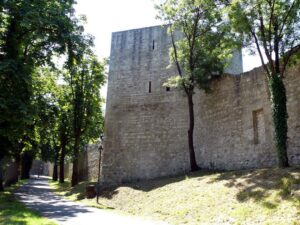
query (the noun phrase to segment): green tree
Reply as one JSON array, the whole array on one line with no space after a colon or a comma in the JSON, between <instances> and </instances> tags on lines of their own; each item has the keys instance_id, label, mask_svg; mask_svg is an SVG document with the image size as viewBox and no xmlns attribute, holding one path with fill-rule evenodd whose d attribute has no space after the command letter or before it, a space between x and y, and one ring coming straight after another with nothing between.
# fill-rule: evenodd
<instances>
[{"instance_id":1,"label":"green tree","mask_svg":"<svg viewBox=\"0 0 300 225\"><path fill-rule=\"evenodd\" d=\"M53 180L58 181L58 171L59 175L60 182L64 182L64 171L65 157L70 152L66 150L70 149L71 141L70 137L71 133L71 127L72 125L70 117L71 108L70 87L65 83L61 81L64 76L64 71L60 69L48 67L42 67L37 69L37 70L33 77L34 90L32 102L35 109L35 124L37 131L36 139L39 145L39 157L44 161L49 161L54 164L53 175ZM58 169L58 164L60 167L60 172Z\"/></svg>"},{"instance_id":2,"label":"green tree","mask_svg":"<svg viewBox=\"0 0 300 225\"><path fill-rule=\"evenodd\" d=\"M26 135L33 132L27 130L33 128L32 123L33 119L31 99L33 94L32 85L32 74L35 68L46 63L51 63L52 54L65 52L65 39L71 31L74 11L73 7L74 1L72 0L61 1L57 0L50 1L42 0L32 0L28 1L18 0L2 0L0 3L0 66L0 139L4 140L10 143L3 146L12 146L4 151L14 157L16 162L19 163L21 153L26 144L22 142L27 141Z\"/></svg>"},{"instance_id":3,"label":"green tree","mask_svg":"<svg viewBox=\"0 0 300 225\"><path fill-rule=\"evenodd\" d=\"M65 158L68 153L70 152L67 150L71 148L69 147L71 143L70 139L71 135L71 124L72 126L70 119L70 111L63 111L63 108L60 115L59 132L60 151L60 155L59 164L60 162L59 181L60 183L64 183L65 179L64 172Z\"/></svg>"},{"instance_id":4,"label":"green tree","mask_svg":"<svg viewBox=\"0 0 300 225\"><path fill-rule=\"evenodd\" d=\"M35 137L38 144L37 153L40 149L40 158L45 161L50 161L54 163L53 179L56 180L58 179L57 169L58 165L59 151L60 151L59 144L59 123L60 103L59 105L60 91L61 93L60 87L57 83L58 78L61 70L48 67L41 67L36 69L36 71L33 76L33 94L32 103L34 110L34 124L37 131Z\"/></svg>"},{"instance_id":5,"label":"green tree","mask_svg":"<svg viewBox=\"0 0 300 225\"><path fill-rule=\"evenodd\" d=\"M287 118L288 120L286 89L283 80L288 65L293 61L293 57L300 48L300 0L233 0L228 8L231 21L234 31L238 33L245 45L254 45L260 57L266 76L271 97L271 102L273 122L275 130L275 140L278 158L279 167L285 167L289 166L287 151L287 131L288 133Z\"/></svg>"},{"instance_id":6,"label":"green tree","mask_svg":"<svg viewBox=\"0 0 300 225\"><path fill-rule=\"evenodd\" d=\"M4 182L3 171L3 162L6 155L8 155L8 148L9 150L12 146L9 145L11 144L10 142L7 138L3 137L0 136L0 150L1 148L0 155L0 192L3 191L4 191L3 182Z\"/></svg>"},{"instance_id":7,"label":"green tree","mask_svg":"<svg viewBox=\"0 0 300 225\"><path fill-rule=\"evenodd\" d=\"M193 97L196 87L208 91L210 82L215 75L222 75L231 53L231 48L229 49L226 43L228 31L228 27L222 18L222 6L218 1L208 0L165 0L160 5L156 5L158 12L158 17L169 25L169 30L172 41L172 46L170 52L171 64L175 64L177 69L178 75L170 78L165 84L167 86L176 87L182 89L186 95L188 104L189 116L188 142L189 146L190 165L192 171L199 169L196 161L193 138L194 132L194 108Z\"/></svg>"},{"instance_id":8,"label":"green tree","mask_svg":"<svg viewBox=\"0 0 300 225\"><path fill-rule=\"evenodd\" d=\"M92 46L93 42L91 38L79 33L79 35L74 36L73 39L68 42L68 60L66 64L68 71L66 75L66 80L71 90L71 95L72 127L73 131L72 136L74 142L73 151L73 161L72 186L74 186L79 183L78 170L78 159L80 151L80 147L89 142L98 138L102 132L103 128L103 118L101 106L103 101L100 95L100 89L105 81L105 63L100 63L92 52L89 46Z\"/></svg>"},{"instance_id":9,"label":"green tree","mask_svg":"<svg viewBox=\"0 0 300 225\"><path fill-rule=\"evenodd\" d=\"M58 106L59 106L58 119L58 126L57 130L58 134L59 150L60 148L59 155L59 181L60 183L64 183L65 178L64 173L65 159L67 155L70 155L70 150L72 147L73 142L72 141L72 114L71 106L72 108L71 96L71 92L70 88L68 84L62 84L64 85L59 85ZM60 74L63 78L63 74L62 70Z\"/></svg>"}]
</instances>

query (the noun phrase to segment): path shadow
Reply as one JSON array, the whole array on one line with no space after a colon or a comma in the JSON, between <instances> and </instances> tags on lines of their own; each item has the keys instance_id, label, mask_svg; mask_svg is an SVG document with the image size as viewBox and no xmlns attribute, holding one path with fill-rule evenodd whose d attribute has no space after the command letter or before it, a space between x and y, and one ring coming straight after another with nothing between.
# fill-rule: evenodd
<instances>
[{"instance_id":1,"label":"path shadow","mask_svg":"<svg viewBox=\"0 0 300 225\"><path fill-rule=\"evenodd\" d=\"M53 194L51 189L48 184L48 180L45 178L33 179L27 184L18 189L14 194L17 198L23 202L26 206L41 213L44 216L48 217L48 218L57 220L62 222L68 220L69 218L76 217L80 213L92 212L87 208L79 205L65 200L62 198Z\"/></svg>"},{"instance_id":2,"label":"path shadow","mask_svg":"<svg viewBox=\"0 0 300 225\"><path fill-rule=\"evenodd\" d=\"M49 183L50 182L54 183L57 188L58 192L63 192L63 195L69 197L67 196L72 196L72 197L76 196L76 199L74 200L81 200L85 198L86 189L87 185L92 185L96 187L97 186L97 182L82 181L75 186L73 187L71 187L71 183L68 181L67 181L63 183L56 183L58 182L51 180L53 179L49 179Z\"/></svg>"}]
</instances>

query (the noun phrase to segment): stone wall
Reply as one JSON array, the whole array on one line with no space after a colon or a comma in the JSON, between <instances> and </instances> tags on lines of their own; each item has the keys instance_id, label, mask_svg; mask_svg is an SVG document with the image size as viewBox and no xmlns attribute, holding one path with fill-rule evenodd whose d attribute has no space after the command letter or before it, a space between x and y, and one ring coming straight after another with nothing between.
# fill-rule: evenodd
<instances>
[{"instance_id":1,"label":"stone wall","mask_svg":"<svg viewBox=\"0 0 300 225\"><path fill-rule=\"evenodd\" d=\"M98 181L99 161L100 151L99 153L100 142L97 142L99 143L88 145L87 148L87 156L88 162L87 160L88 166L88 180L91 181Z\"/></svg>"},{"instance_id":2,"label":"stone wall","mask_svg":"<svg viewBox=\"0 0 300 225\"><path fill-rule=\"evenodd\" d=\"M276 159L275 150L273 144L272 123L270 109L270 103L268 99L267 85L261 69L257 69L239 76L226 76L215 81L212 86L212 92L208 94L202 92L195 95L195 113L197 117L195 125L195 146L197 154L197 160L202 167L214 169L223 169L228 170L261 167L268 167L276 164Z\"/></svg>"},{"instance_id":3,"label":"stone wall","mask_svg":"<svg viewBox=\"0 0 300 225\"><path fill-rule=\"evenodd\" d=\"M3 175L4 184L5 186L9 186L17 181L14 179L16 178L18 170L17 165L14 161L10 162L6 163L6 164L3 169L4 174L3 172L4 177Z\"/></svg>"},{"instance_id":4,"label":"stone wall","mask_svg":"<svg viewBox=\"0 0 300 225\"><path fill-rule=\"evenodd\" d=\"M208 168L225 169L225 170L251 168L268 167L277 165L277 159L274 140L274 129L272 124L271 107L267 83L265 79L263 68L258 68L238 76L226 76L215 81L212 86L213 92L208 94L198 92L195 97L195 112L197 116L195 127L195 144L197 155L197 160L201 166ZM289 116L288 123L289 128L288 137L288 153L291 164L296 165L300 163L300 95L300 65L290 68L285 79L288 100L287 104Z\"/></svg>"},{"instance_id":5,"label":"stone wall","mask_svg":"<svg viewBox=\"0 0 300 225\"><path fill-rule=\"evenodd\" d=\"M183 173L189 171L188 141L187 137L188 123L188 113L187 100L183 92L172 89L168 91L162 85L168 77L176 74L176 70L172 67L167 69L169 62L168 50L171 44L165 27L152 27L140 29L113 33L112 40L107 102L105 121L105 137L101 177L104 185L112 184L172 175ZM236 54L227 72L236 75L227 75L215 79L212 84L212 90L209 94L198 90L194 96L195 124L194 142L197 161L201 168L228 170L266 167L275 166L277 162L270 106L269 95L263 69L257 68L249 72L238 75L242 68L241 54ZM288 71L285 81L288 92L289 130L288 137L288 152L291 164L300 164L300 66L296 66Z\"/></svg>"},{"instance_id":6,"label":"stone wall","mask_svg":"<svg viewBox=\"0 0 300 225\"><path fill-rule=\"evenodd\" d=\"M108 80L108 90L105 121L105 139L102 166L102 182L107 183L118 183L141 179L147 179L186 172L189 167L187 149L187 112L186 99L183 93L172 89L169 91L161 85L171 76L176 74L175 68L167 68L169 64L169 49L171 45L171 40L167 33L167 27L157 26L146 28L113 33L112 40L109 75ZM227 71L234 74L242 73L242 58L240 53L236 53L230 66ZM177 34L177 39L181 35Z\"/></svg>"},{"instance_id":7,"label":"stone wall","mask_svg":"<svg viewBox=\"0 0 300 225\"><path fill-rule=\"evenodd\" d=\"M95 144L90 144L85 147L84 151L81 152L79 158L78 166L79 170L79 181L97 181L98 179L99 157L99 150L100 142L99 142ZM73 164L67 161L66 160L66 164L64 166L65 173L64 171L65 179L71 180L72 174ZM49 171L49 176L51 176L52 178L53 172L53 164L46 164ZM59 175L59 165L58 167L58 177Z\"/></svg>"}]
</instances>

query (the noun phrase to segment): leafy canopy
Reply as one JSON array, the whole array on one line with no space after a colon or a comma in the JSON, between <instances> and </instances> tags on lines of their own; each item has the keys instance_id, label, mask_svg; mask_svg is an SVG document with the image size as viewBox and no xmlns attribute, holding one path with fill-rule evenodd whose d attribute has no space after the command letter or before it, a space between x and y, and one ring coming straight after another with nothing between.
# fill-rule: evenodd
<instances>
[{"instance_id":1,"label":"leafy canopy","mask_svg":"<svg viewBox=\"0 0 300 225\"><path fill-rule=\"evenodd\" d=\"M230 42L229 27L227 21L223 19L223 13L222 15L223 6L219 1L201 0L167 0L155 5L159 13L158 18L164 21L168 24L173 46L170 51L170 55L171 63L175 63L178 72L178 76L172 77L166 82L165 86L181 87L187 92L192 92L196 86L201 89L208 89L211 78L215 75L222 74L226 65L228 64L232 51L232 42Z\"/></svg>"},{"instance_id":2,"label":"leafy canopy","mask_svg":"<svg viewBox=\"0 0 300 225\"><path fill-rule=\"evenodd\" d=\"M300 0L233 0L228 8L228 12L234 31L238 33L243 44L247 46L255 46L259 54L265 69L269 77L272 74L280 74L283 76L287 66L297 51L300 47Z\"/></svg>"}]
</instances>

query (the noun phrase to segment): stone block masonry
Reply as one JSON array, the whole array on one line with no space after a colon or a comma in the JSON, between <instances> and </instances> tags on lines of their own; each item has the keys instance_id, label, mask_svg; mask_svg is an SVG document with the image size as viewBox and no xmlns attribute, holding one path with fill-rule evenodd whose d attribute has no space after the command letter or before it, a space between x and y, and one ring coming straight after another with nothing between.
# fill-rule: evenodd
<instances>
[{"instance_id":1,"label":"stone block masonry","mask_svg":"<svg viewBox=\"0 0 300 225\"><path fill-rule=\"evenodd\" d=\"M169 77L177 74L174 67L169 68L169 49L172 43L165 27L158 26L113 33L112 39L105 124L105 136L103 156L101 164L102 170L101 177L104 185L108 185L137 180L180 174L189 171L188 141L187 139L188 121L187 99L182 91L171 89L161 86ZM236 52L227 71L228 75L214 79L212 86L212 92L208 94L198 90L194 96L195 114L195 148L198 165L203 168L227 170L276 166L276 155L273 138L274 137L267 84L262 69L258 68L246 73L242 74L242 55ZM289 71L285 81L288 90L289 130L289 142L288 149L291 163L300 164L300 98L300 66L293 68Z\"/></svg>"}]
</instances>

